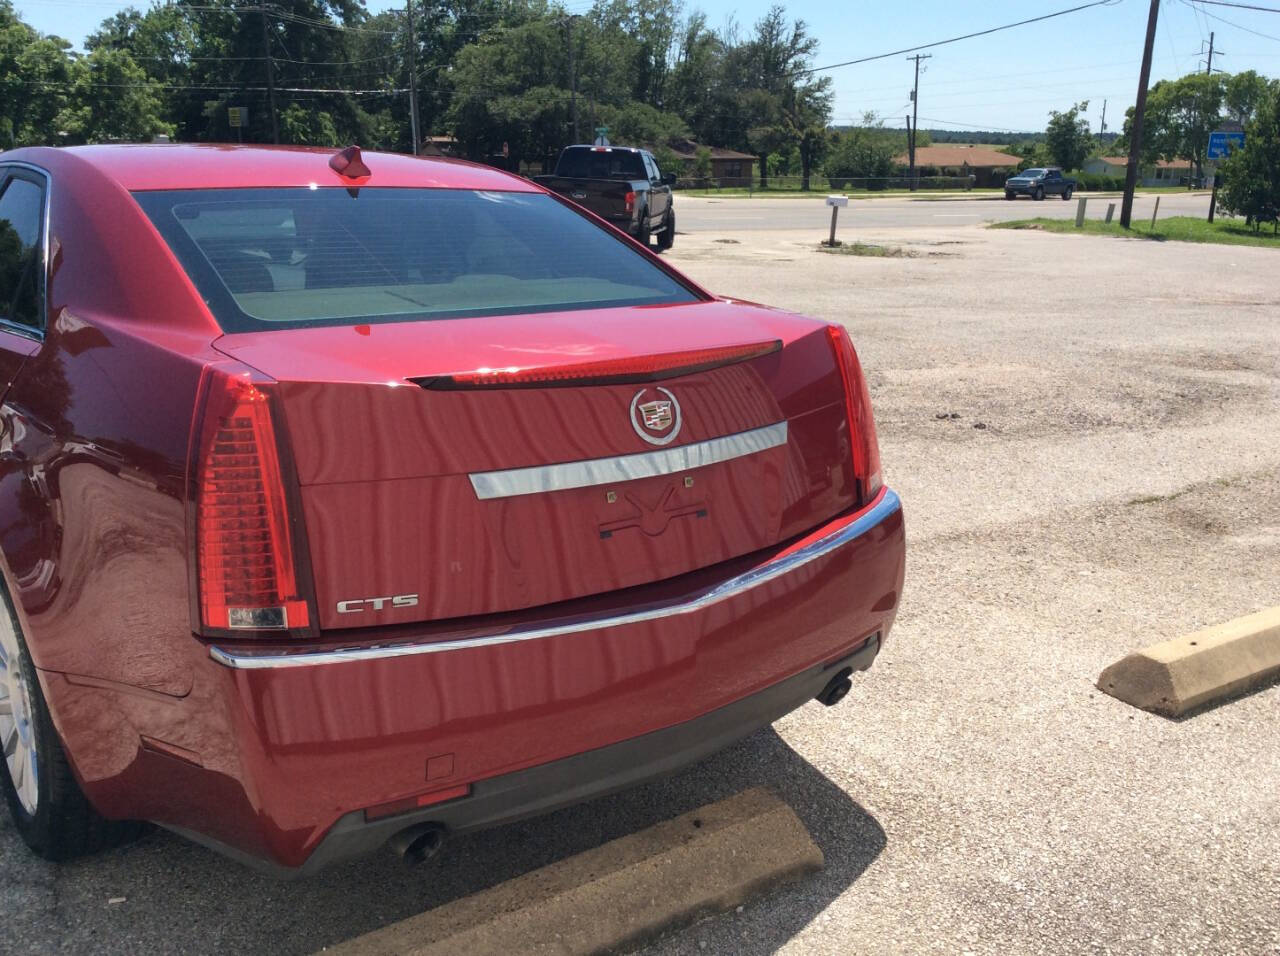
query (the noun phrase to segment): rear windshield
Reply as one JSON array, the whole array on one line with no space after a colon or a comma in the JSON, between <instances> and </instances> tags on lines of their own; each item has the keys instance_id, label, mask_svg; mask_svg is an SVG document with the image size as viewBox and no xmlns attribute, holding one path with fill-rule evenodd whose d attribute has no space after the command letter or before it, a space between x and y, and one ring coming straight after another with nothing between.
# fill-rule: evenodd
<instances>
[{"instance_id":1,"label":"rear windshield","mask_svg":"<svg viewBox=\"0 0 1280 956\"><path fill-rule=\"evenodd\" d=\"M163 236L226 332L567 310L697 301L694 293L629 246L620 236L544 194L436 189L272 189L155 191L133 194Z\"/></svg>"},{"instance_id":2,"label":"rear windshield","mask_svg":"<svg viewBox=\"0 0 1280 956\"><path fill-rule=\"evenodd\" d=\"M640 153L619 149L582 147L564 149L557 163L556 175L561 177L633 180L648 179Z\"/></svg>"}]
</instances>

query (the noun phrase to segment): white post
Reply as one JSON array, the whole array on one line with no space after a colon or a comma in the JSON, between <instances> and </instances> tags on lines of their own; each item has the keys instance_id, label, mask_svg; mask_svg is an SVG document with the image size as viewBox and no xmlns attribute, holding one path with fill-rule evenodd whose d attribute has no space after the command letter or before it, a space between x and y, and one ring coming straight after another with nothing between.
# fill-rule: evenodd
<instances>
[{"instance_id":1,"label":"white post","mask_svg":"<svg viewBox=\"0 0 1280 956\"><path fill-rule=\"evenodd\" d=\"M848 199L847 195L828 195L826 198L826 204L832 208L832 214L829 241L825 244L831 247L837 246L836 237L836 229L838 209L848 205Z\"/></svg>"},{"instance_id":2,"label":"white post","mask_svg":"<svg viewBox=\"0 0 1280 956\"><path fill-rule=\"evenodd\" d=\"M1160 203L1160 196L1157 195L1151 221L1151 231L1154 232Z\"/></svg>"},{"instance_id":3,"label":"white post","mask_svg":"<svg viewBox=\"0 0 1280 956\"><path fill-rule=\"evenodd\" d=\"M1086 212L1087 198L1082 196L1078 201L1078 205L1075 222L1076 228L1082 228Z\"/></svg>"},{"instance_id":4,"label":"white post","mask_svg":"<svg viewBox=\"0 0 1280 956\"><path fill-rule=\"evenodd\" d=\"M1105 221L1108 225L1112 222L1113 216L1117 205L1113 202L1109 203L1105 218Z\"/></svg>"}]
</instances>

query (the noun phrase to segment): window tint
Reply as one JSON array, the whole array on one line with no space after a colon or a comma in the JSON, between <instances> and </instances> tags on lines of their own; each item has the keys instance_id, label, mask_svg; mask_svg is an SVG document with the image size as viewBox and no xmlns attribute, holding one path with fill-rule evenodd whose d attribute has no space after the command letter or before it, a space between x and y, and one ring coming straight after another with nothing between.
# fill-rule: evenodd
<instances>
[{"instance_id":1,"label":"window tint","mask_svg":"<svg viewBox=\"0 0 1280 956\"><path fill-rule=\"evenodd\" d=\"M37 328L41 327L40 308L43 295L43 261L41 237L43 221L43 189L27 179L11 178L0 194L0 307L6 320Z\"/></svg>"},{"instance_id":2,"label":"window tint","mask_svg":"<svg viewBox=\"0 0 1280 956\"><path fill-rule=\"evenodd\" d=\"M630 179L649 179L640 154L632 151L607 148L575 147L564 150L557 164L556 175L571 178Z\"/></svg>"},{"instance_id":3,"label":"window tint","mask_svg":"<svg viewBox=\"0 0 1280 956\"><path fill-rule=\"evenodd\" d=\"M344 189L192 190L136 193L135 198L156 225L226 331L522 313L696 301L698 296L627 244L623 238L544 194L434 189L359 189L354 198Z\"/></svg>"}]
</instances>

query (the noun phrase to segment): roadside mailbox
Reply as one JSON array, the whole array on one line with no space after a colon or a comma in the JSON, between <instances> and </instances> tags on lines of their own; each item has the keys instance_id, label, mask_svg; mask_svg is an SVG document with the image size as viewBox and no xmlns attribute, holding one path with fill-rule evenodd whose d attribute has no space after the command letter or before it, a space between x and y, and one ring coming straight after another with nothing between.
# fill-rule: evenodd
<instances>
[{"instance_id":1,"label":"roadside mailbox","mask_svg":"<svg viewBox=\"0 0 1280 956\"><path fill-rule=\"evenodd\" d=\"M826 205L832 208L832 214L829 240L826 244L832 247L836 246L836 229L838 212L839 208L848 206L848 195L827 195L826 200Z\"/></svg>"}]
</instances>

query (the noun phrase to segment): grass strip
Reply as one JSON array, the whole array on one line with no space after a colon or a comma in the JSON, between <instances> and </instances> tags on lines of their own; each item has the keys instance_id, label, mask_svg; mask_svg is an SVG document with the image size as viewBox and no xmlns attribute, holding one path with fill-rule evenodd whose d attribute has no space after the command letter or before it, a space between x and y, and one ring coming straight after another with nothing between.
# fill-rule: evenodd
<instances>
[{"instance_id":1,"label":"grass strip","mask_svg":"<svg viewBox=\"0 0 1280 956\"><path fill-rule=\"evenodd\" d=\"M1155 240L1255 246L1280 249L1280 236L1272 232L1269 225L1256 232L1241 219L1219 219L1211 224L1197 217L1177 216L1158 220L1153 230L1149 219L1134 218L1131 230L1124 230L1116 220L1109 224L1097 219L1086 220L1082 227L1077 228L1073 220L1039 218L993 223L988 228L1023 230L1036 230L1058 233L1074 233Z\"/></svg>"}]
</instances>

